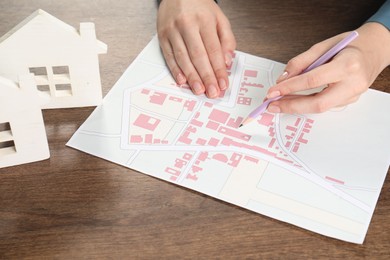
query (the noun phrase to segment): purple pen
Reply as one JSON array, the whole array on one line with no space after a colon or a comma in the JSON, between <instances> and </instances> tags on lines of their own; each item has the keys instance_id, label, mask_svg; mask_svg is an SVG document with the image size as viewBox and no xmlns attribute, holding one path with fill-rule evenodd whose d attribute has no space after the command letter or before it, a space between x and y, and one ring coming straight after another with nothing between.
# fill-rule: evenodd
<instances>
[{"instance_id":1,"label":"purple pen","mask_svg":"<svg viewBox=\"0 0 390 260\"><path fill-rule=\"evenodd\" d=\"M347 36L321 56L303 71L301 74L305 73L318 67L318 66L322 65L327 62L338 53L343 49L358 36L358 32L354 31ZM282 96L278 96L267 100L249 114L247 118L243 120L243 121L239 127L243 126L243 125L247 124L255 119L260 115L265 112L269 104L274 101L278 100L283 97Z\"/></svg>"}]
</instances>

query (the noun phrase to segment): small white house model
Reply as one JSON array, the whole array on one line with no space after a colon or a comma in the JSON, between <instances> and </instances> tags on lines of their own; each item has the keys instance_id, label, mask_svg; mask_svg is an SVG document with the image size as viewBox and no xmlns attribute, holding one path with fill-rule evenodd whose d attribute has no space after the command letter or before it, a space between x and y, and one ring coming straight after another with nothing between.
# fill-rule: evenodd
<instances>
[{"instance_id":1,"label":"small white house model","mask_svg":"<svg viewBox=\"0 0 390 260\"><path fill-rule=\"evenodd\" d=\"M33 74L28 74L20 78L19 84L7 79L0 77L0 168L41 160L49 158L49 150L44 123L42 115L41 107L44 100L38 96Z\"/></svg>"},{"instance_id":2,"label":"small white house model","mask_svg":"<svg viewBox=\"0 0 390 260\"><path fill-rule=\"evenodd\" d=\"M99 105L102 99L102 93L99 69L98 55L107 52L107 45L96 39L94 23L80 23L79 32L74 28L42 10L37 10L10 31L0 38L0 75L14 81L18 81L18 75L24 75L30 73L35 74L35 80L39 95L51 99L41 108L60 108L90 106Z\"/></svg>"}]
</instances>

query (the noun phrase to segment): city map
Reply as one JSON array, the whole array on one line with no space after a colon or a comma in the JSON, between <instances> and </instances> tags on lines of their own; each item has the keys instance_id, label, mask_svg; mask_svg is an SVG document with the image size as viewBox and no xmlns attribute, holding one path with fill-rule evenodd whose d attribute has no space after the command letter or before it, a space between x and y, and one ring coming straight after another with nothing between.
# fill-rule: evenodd
<instances>
[{"instance_id":1,"label":"city map","mask_svg":"<svg viewBox=\"0 0 390 260\"><path fill-rule=\"evenodd\" d=\"M214 100L192 94L188 85L177 85L171 76L160 51L158 41L155 36L129 67L107 95L103 102L77 131L67 145L71 147L175 184L186 187L261 214L331 237L355 243L363 243L369 224L387 172L390 160L390 115L381 111L390 111L390 94L369 89L356 103L321 114L295 115L264 113L257 120L238 128L244 118L255 108L263 102L267 89L275 83L277 77L283 72L284 64L236 51L231 65L228 69L230 88Z\"/></svg>"}]
</instances>

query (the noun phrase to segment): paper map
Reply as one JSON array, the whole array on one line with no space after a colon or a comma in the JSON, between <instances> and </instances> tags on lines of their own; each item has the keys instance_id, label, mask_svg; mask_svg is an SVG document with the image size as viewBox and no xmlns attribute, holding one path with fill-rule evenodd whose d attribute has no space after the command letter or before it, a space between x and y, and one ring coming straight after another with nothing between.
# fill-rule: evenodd
<instances>
[{"instance_id":1,"label":"paper map","mask_svg":"<svg viewBox=\"0 0 390 260\"><path fill-rule=\"evenodd\" d=\"M363 243L380 191L387 173L390 159L390 94L370 90L363 94L357 103L321 114L293 115L265 113L255 121L238 129L243 119L262 102L268 89L283 71L284 64L236 51L232 65L228 70L231 87L216 100L210 100L203 96L194 96L187 85L177 85L172 78L161 54L157 38L155 36L106 96L103 102L77 131L67 145L88 153L141 172L200 192L270 217L328 236L356 243Z\"/></svg>"}]
</instances>

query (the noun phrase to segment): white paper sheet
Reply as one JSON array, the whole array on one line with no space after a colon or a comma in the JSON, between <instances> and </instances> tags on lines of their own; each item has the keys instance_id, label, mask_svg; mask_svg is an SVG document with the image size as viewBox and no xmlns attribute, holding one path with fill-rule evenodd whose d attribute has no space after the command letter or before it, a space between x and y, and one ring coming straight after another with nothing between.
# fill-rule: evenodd
<instances>
[{"instance_id":1,"label":"white paper sheet","mask_svg":"<svg viewBox=\"0 0 390 260\"><path fill-rule=\"evenodd\" d=\"M263 101L267 90L282 72L285 65L236 51L233 64L229 70L230 87L218 100L210 100L205 97L194 96L186 85L178 86L171 77L160 51L158 41L155 37L125 72L100 105L73 136L67 145L85 152L141 172L197 191L259 213L328 236L355 243L363 243L390 161L390 94L370 90L363 94L357 103L321 114L293 115L264 113L258 120L238 129L243 118Z\"/></svg>"}]
</instances>

